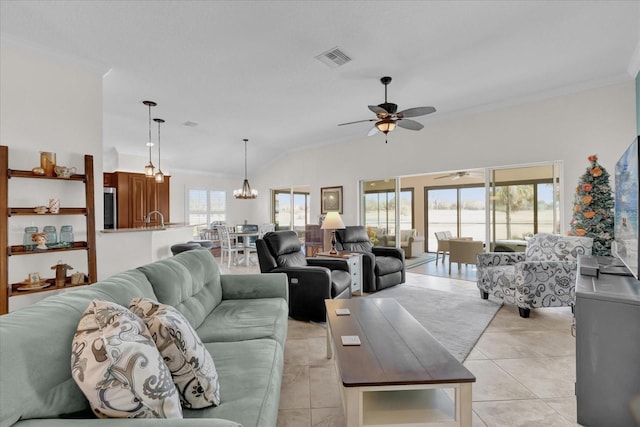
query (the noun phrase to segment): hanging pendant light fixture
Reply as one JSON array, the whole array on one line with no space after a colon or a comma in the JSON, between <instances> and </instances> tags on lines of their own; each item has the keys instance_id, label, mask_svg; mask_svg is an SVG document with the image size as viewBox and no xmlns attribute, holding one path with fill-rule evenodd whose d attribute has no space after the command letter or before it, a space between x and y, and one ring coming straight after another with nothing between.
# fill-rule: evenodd
<instances>
[{"instance_id":1,"label":"hanging pendant light fixture","mask_svg":"<svg viewBox=\"0 0 640 427\"><path fill-rule=\"evenodd\" d=\"M146 177L150 178L154 178L154 166L151 159L151 151L153 144L151 137L151 106L157 106L157 103L150 101L143 101L143 104L148 106L149 112L149 138L147 144L146 144L149 148L149 163L145 167L145 173Z\"/></svg>"},{"instance_id":2,"label":"hanging pendant light fixture","mask_svg":"<svg viewBox=\"0 0 640 427\"><path fill-rule=\"evenodd\" d=\"M257 198L258 194L257 190L251 188L249 182L247 178L247 145L248 139L243 139L244 143L245 151L245 176L242 188L233 191L234 198L241 199L253 199Z\"/></svg>"},{"instance_id":3,"label":"hanging pendant light fixture","mask_svg":"<svg viewBox=\"0 0 640 427\"><path fill-rule=\"evenodd\" d=\"M163 183L164 181L164 175L161 169L161 154L160 149L161 151L160 132L160 125L165 122L165 120L158 118L154 118L153 120L158 123L158 166L157 171L155 174L155 182L159 183Z\"/></svg>"}]
</instances>

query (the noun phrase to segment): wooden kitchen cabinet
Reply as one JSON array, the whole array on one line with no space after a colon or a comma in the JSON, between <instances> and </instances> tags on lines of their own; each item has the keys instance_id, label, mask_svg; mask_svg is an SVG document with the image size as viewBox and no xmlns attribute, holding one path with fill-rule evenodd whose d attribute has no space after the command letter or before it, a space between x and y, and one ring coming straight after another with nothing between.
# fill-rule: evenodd
<instances>
[{"instance_id":1,"label":"wooden kitchen cabinet","mask_svg":"<svg viewBox=\"0 0 640 427\"><path fill-rule=\"evenodd\" d=\"M170 221L170 176L165 176L164 183L156 183L153 178L147 178L144 174L125 172L114 172L114 187L116 188L118 220L118 228L132 228L145 226L144 218L150 212L155 210L159 211L163 214L165 224ZM158 215L152 215L150 225L160 225L160 219Z\"/></svg>"}]
</instances>

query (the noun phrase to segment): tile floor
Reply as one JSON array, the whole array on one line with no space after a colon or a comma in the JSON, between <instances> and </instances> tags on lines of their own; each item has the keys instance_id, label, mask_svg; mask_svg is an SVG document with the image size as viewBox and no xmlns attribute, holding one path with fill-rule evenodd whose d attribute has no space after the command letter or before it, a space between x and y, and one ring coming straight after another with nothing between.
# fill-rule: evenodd
<instances>
[{"instance_id":1,"label":"tile floor","mask_svg":"<svg viewBox=\"0 0 640 427\"><path fill-rule=\"evenodd\" d=\"M569 308L533 309L529 319L520 318L516 307L503 305L463 364L478 378L473 387L473 427L516 426L576 426L576 405L574 392L575 372L575 342L570 333L572 314ZM290 320L286 345L278 427L345 426L333 361L326 359L326 331L323 325ZM476 284L472 281L407 272L407 283L479 297ZM232 267L230 273L258 272L257 267ZM461 274L474 274L475 266L463 267Z\"/></svg>"}]
</instances>

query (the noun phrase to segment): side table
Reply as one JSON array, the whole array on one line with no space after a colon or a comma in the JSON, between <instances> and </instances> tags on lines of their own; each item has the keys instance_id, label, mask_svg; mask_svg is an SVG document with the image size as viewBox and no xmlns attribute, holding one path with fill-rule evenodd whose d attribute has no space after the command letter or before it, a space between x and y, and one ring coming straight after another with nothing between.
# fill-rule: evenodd
<instances>
[{"instance_id":1,"label":"side table","mask_svg":"<svg viewBox=\"0 0 640 427\"><path fill-rule=\"evenodd\" d=\"M336 254L332 254L328 252L320 252L316 253L315 257L322 258L334 258L345 259L347 262L351 279L351 289L352 295L361 295L362 285L362 254L355 252L340 251Z\"/></svg>"}]
</instances>

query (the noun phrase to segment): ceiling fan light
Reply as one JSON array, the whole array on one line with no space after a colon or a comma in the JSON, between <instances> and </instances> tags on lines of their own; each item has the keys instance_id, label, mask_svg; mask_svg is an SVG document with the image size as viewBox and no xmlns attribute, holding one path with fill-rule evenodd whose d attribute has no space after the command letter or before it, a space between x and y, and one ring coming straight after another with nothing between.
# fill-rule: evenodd
<instances>
[{"instance_id":1,"label":"ceiling fan light","mask_svg":"<svg viewBox=\"0 0 640 427\"><path fill-rule=\"evenodd\" d=\"M396 124L394 120L386 119L385 120L381 120L376 123L375 125L377 129L381 132L385 134L394 130L396 126Z\"/></svg>"}]
</instances>

